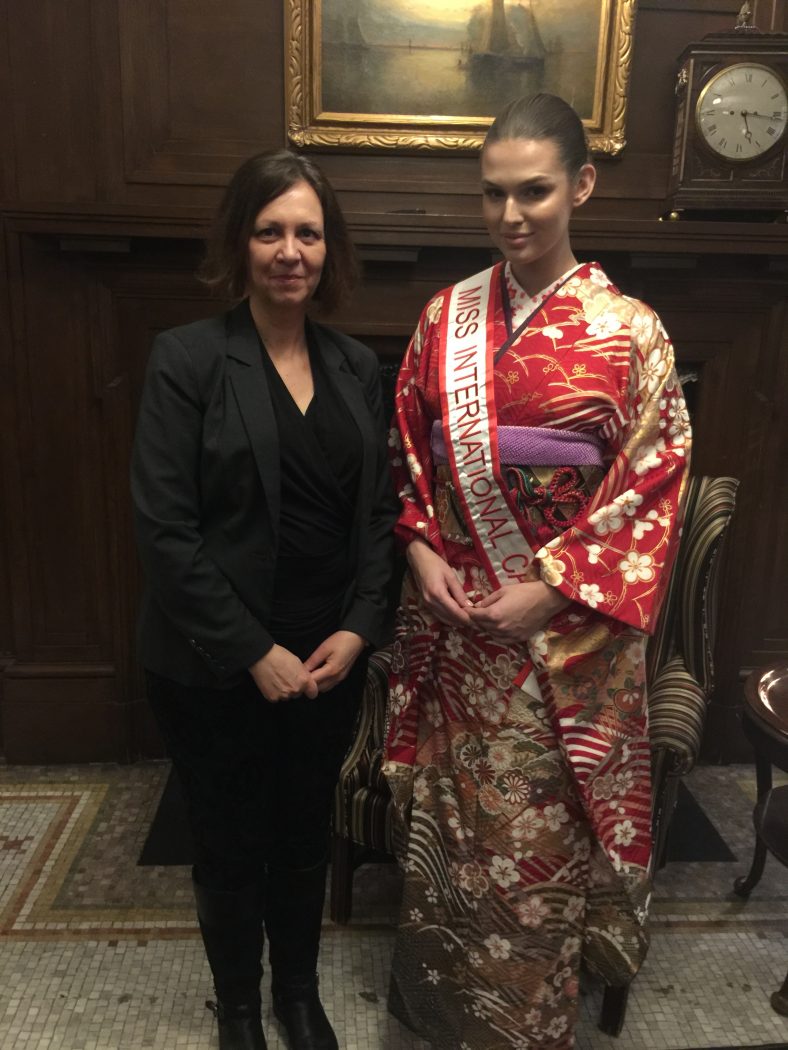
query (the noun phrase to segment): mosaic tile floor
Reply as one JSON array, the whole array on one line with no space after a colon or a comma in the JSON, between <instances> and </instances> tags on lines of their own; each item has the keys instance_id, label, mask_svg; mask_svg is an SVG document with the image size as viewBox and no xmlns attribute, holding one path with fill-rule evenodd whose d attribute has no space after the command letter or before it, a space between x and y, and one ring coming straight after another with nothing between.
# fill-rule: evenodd
<instances>
[{"instance_id":1,"label":"mosaic tile floor","mask_svg":"<svg viewBox=\"0 0 788 1050\"><path fill-rule=\"evenodd\" d=\"M0 768L0 1047L4 1050L208 1050L216 1045L214 1020L203 1004L210 993L210 979L193 919L188 869L136 866L167 775L167 765L157 763L123 767ZM730 862L674 863L660 871L655 891L652 950L631 994L626 1025L619 1040L602 1035L596 1027L602 989L584 986L578 1050L681 1050L692 1047L788 1046L788 1021L769 1009L768 995L781 984L788 965L788 872L770 858L762 881L746 904L731 895L732 880L748 868L752 845L751 813L754 785L749 766L700 768L688 780L690 789L738 859ZM321 988L343 1050L427 1050L386 1014L385 997L396 910L397 874L393 865L363 867L356 876L353 925L338 928L326 920L321 961ZM271 1050L286 1047L279 1026L270 1015L265 1019Z\"/></svg>"}]
</instances>

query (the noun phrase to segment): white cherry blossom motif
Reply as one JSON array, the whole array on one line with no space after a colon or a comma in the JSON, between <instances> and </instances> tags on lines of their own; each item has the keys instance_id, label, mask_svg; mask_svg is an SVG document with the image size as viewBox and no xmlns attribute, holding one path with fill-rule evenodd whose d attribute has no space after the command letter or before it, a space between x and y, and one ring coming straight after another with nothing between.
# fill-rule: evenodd
<instances>
[{"instance_id":1,"label":"white cherry blossom motif","mask_svg":"<svg viewBox=\"0 0 788 1050\"><path fill-rule=\"evenodd\" d=\"M587 547L588 557L588 561L590 565L594 565L598 563L603 548L598 544L592 544Z\"/></svg>"},{"instance_id":2,"label":"white cherry blossom motif","mask_svg":"<svg viewBox=\"0 0 788 1050\"><path fill-rule=\"evenodd\" d=\"M555 291L555 295L560 298L569 297L576 297L582 286L582 280L578 277L572 277Z\"/></svg>"},{"instance_id":3,"label":"white cherry blossom motif","mask_svg":"<svg viewBox=\"0 0 788 1050\"><path fill-rule=\"evenodd\" d=\"M399 715L409 703L411 699L411 691L401 684L397 684L389 693L389 699L392 715Z\"/></svg>"},{"instance_id":4,"label":"white cherry blossom motif","mask_svg":"<svg viewBox=\"0 0 788 1050\"><path fill-rule=\"evenodd\" d=\"M485 1001L479 998L473 998L471 1005L472 1012L474 1016L482 1020L486 1020L490 1015L490 1011Z\"/></svg>"},{"instance_id":5,"label":"white cherry blossom motif","mask_svg":"<svg viewBox=\"0 0 788 1050\"><path fill-rule=\"evenodd\" d=\"M480 594L486 595L491 589L489 578L484 569L479 566L470 566L470 580L472 589Z\"/></svg>"},{"instance_id":6,"label":"white cherry blossom motif","mask_svg":"<svg viewBox=\"0 0 788 1050\"><path fill-rule=\"evenodd\" d=\"M563 582L566 571L566 564L561 559L555 558L547 548L543 548L537 555L541 563L541 575L544 582L551 586L558 586Z\"/></svg>"},{"instance_id":7,"label":"white cherry blossom motif","mask_svg":"<svg viewBox=\"0 0 788 1050\"><path fill-rule=\"evenodd\" d=\"M529 648L532 656L545 657L548 653L548 645L546 632L540 630L531 635L528 640Z\"/></svg>"},{"instance_id":8,"label":"white cherry blossom motif","mask_svg":"<svg viewBox=\"0 0 788 1050\"><path fill-rule=\"evenodd\" d=\"M510 688L519 671L518 667L509 655L501 653L497 656L495 662L490 665L489 672L499 689L504 691Z\"/></svg>"},{"instance_id":9,"label":"white cherry blossom motif","mask_svg":"<svg viewBox=\"0 0 788 1050\"><path fill-rule=\"evenodd\" d=\"M413 791L415 800L420 803L424 803L428 798L430 794L430 785L424 776L418 775L414 781Z\"/></svg>"},{"instance_id":10,"label":"white cherry blossom motif","mask_svg":"<svg viewBox=\"0 0 788 1050\"><path fill-rule=\"evenodd\" d=\"M471 950L468 954L468 961L473 968L478 968L482 966L483 962L482 957L479 952L475 950Z\"/></svg>"},{"instance_id":11,"label":"white cherry blossom motif","mask_svg":"<svg viewBox=\"0 0 788 1050\"><path fill-rule=\"evenodd\" d=\"M563 334L563 330L559 327L554 325L549 325L542 328L542 335L552 340L557 340L561 338Z\"/></svg>"},{"instance_id":12,"label":"white cherry blossom motif","mask_svg":"<svg viewBox=\"0 0 788 1050\"><path fill-rule=\"evenodd\" d=\"M520 923L525 926L536 928L540 926L545 918L549 915L550 910L540 895L532 894L524 901L519 904L516 909Z\"/></svg>"},{"instance_id":13,"label":"white cherry blossom motif","mask_svg":"<svg viewBox=\"0 0 788 1050\"><path fill-rule=\"evenodd\" d=\"M407 464L412 477L416 479L420 477L422 473L422 469L418 459L415 454L409 453L407 456Z\"/></svg>"},{"instance_id":14,"label":"white cherry blossom motif","mask_svg":"<svg viewBox=\"0 0 788 1050\"><path fill-rule=\"evenodd\" d=\"M487 937L483 943L489 952L492 958L501 960L508 959L511 954L511 942L505 938L502 938L499 934L495 933Z\"/></svg>"},{"instance_id":15,"label":"white cherry blossom motif","mask_svg":"<svg viewBox=\"0 0 788 1050\"><path fill-rule=\"evenodd\" d=\"M464 842L466 835L466 831L463 827L458 816L451 816L448 821L448 825L454 834L455 837L458 842Z\"/></svg>"},{"instance_id":16,"label":"white cherry blossom motif","mask_svg":"<svg viewBox=\"0 0 788 1050\"><path fill-rule=\"evenodd\" d=\"M425 717L430 724L437 727L444 723L444 718L440 702L434 698L427 701L424 705L424 713Z\"/></svg>"},{"instance_id":17,"label":"white cherry blossom motif","mask_svg":"<svg viewBox=\"0 0 788 1050\"><path fill-rule=\"evenodd\" d=\"M512 824L512 835L515 841L534 839L545 826L545 821L536 808L530 807L516 817Z\"/></svg>"},{"instance_id":18,"label":"white cherry blossom motif","mask_svg":"<svg viewBox=\"0 0 788 1050\"><path fill-rule=\"evenodd\" d=\"M639 554L637 550L630 550L619 563L619 568L627 583L647 582L651 581L655 575L652 556L648 554Z\"/></svg>"},{"instance_id":19,"label":"white cherry blossom motif","mask_svg":"<svg viewBox=\"0 0 788 1050\"><path fill-rule=\"evenodd\" d=\"M597 267L590 267L588 275L590 280L597 286L604 288L610 287L611 282L604 272Z\"/></svg>"},{"instance_id":20,"label":"white cherry blossom motif","mask_svg":"<svg viewBox=\"0 0 788 1050\"><path fill-rule=\"evenodd\" d=\"M619 772L615 774L615 784L617 793L622 797L626 797L631 791L634 785L634 775L632 771L627 769Z\"/></svg>"},{"instance_id":21,"label":"white cherry blossom motif","mask_svg":"<svg viewBox=\"0 0 788 1050\"><path fill-rule=\"evenodd\" d=\"M667 371L668 363L663 346L657 345L649 352L648 356L642 363L640 367L639 385L641 389L646 389L650 395L656 390Z\"/></svg>"},{"instance_id":22,"label":"white cherry blossom motif","mask_svg":"<svg viewBox=\"0 0 788 1050\"><path fill-rule=\"evenodd\" d=\"M551 1020L545 1031L553 1039L559 1039L568 1029L569 1022L566 1015L559 1015Z\"/></svg>"},{"instance_id":23,"label":"white cherry blossom motif","mask_svg":"<svg viewBox=\"0 0 788 1050\"><path fill-rule=\"evenodd\" d=\"M396 673L401 672L405 667L405 659L402 644L400 640L396 640L392 643L391 652L391 670Z\"/></svg>"},{"instance_id":24,"label":"white cherry blossom motif","mask_svg":"<svg viewBox=\"0 0 788 1050\"><path fill-rule=\"evenodd\" d=\"M617 845L629 846L636 835L636 830L630 820L625 820L620 823L614 825L614 840Z\"/></svg>"},{"instance_id":25,"label":"white cherry blossom motif","mask_svg":"<svg viewBox=\"0 0 788 1050\"><path fill-rule=\"evenodd\" d=\"M640 477L644 476L649 470L659 467L661 463L660 453L664 452L666 447L664 439L659 438L656 443L638 447L633 456L631 466L635 473Z\"/></svg>"},{"instance_id":26,"label":"white cherry blossom motif","mask_svg":"<svg viewBox=\"0 0 788 1050\"><path fill-rule=\"evenodd\" d=\"M629 489L614 498L613 502L620 507L626 516L633 517L637 512L637 508L643 503L643 496L633 489Z\"/></svg>"},{"instance_id":27,"label":"white cherry blossom motif","mask_svg":"<svg viewBox=\"0 0 788 1050\"><path fill-rule=\"evenodd\" d=\"M506 713L507 707L506 699L500 695L498 691L488 686L483 696L477 701L477 707L480 717L488 722L496 725L501 722Z\"/></svg>"},{"instance_id":28,"label":"white cherry blossom motif","mask_svg":"<svg viewBox=\"0 0 788 1050\"><path fill-rule=\"evenodd\" d=\"M603 506L589 515L588 520L597 535L602 536L615 533L623 527L623 508L614 502Z\"/></svg>"},{"instance_id":29,"label":"white cherry blossom motif","mask_svg":"<svg viewBox=\"0 0 788 1050\"><path fill-rule=\"evenodd\" d=\"M563 916L568 922L573 923L579 920L585 911L586 903L583 897L577 896L569 899L563 910ZM569 958L579 949L580 943L579 938L567 938L561 953L563 958ZM576 943L576 947L572 947L567 950L569 942Z\"/></svg>"},{"instance_id":30,"label":"white cherry blossom motif","mask_svg":"<svg viewBox=\"0 0 788 1050\"><path fill-rule=\"evenodd\" d=\"M554 805L547 805L544 809L544 818L549 829L553 831L559 831L561 826L569 821L569 815L563 802L559 802Z\"/></svg>"},{"instance_id":31,"label":"white cherry blossom motif","mask_svg":"<svg viewBox=\"0 0 788 1050\"><path fill-rule=\"evenodd\" d=\"M691 428L689 416L685 400L682 396L669 398L664 406L667 412L667 418L660 418L660 427L667 430L667 436L672 445L681 447L687 443L691 436Z\"/></svg>"},{"instance_id":32,"label":"white cherry blossom motif","mask_svg":"<svg viewBox=\"0 0 788 1050\"><path fill-rule=\"evenodd\" d=\"M618 926L613 926L611 925L606 928L605 932L612 941L620 947L623 948L625 943L622 929Z\"/></svg>"},{"instance_id":33,"label":"white cherry blossom motif","mask_svg":"<svg viewBox=\"0 0 788 1050\"><path fill-rule=\"evenodd\" d=\"M432 300L428 305L426 309L426 315L428 320L433 324L438 324L440 320L442 312L444 300L443 295Z\"/></svg>"},{"instance_id":34,"label":"white cherry blossom motif","mask_svg":"<svg viewBox=\"0 0 788 1050\"><path fill-rule=\"evenodd\" d=\"M641 540L645 534L654 529L654 523L658 518L658 512L652 508L645 516L640 518L633 523L633 538L637 541Z\"/></svg>"},{"instance_id":35,"label":"white cherry blossom motif","mask_svg":"<svg viewBox=\"0 0 788 1050\"><path fill-rule=\"evenodd\" d=\"M516 869L514 861L509 857L494 856L489 870L489 874L493 882L504 889L520 880L520 876Z\"/></svg>"},{"instance_id":36,"label":"white cherry blossom motif","mask_svg":"<svg viewBox=\"0 0 788 1050\"><path fill-rule=\"evenodd\" d=\"M595 777L593 785L592 794L593 798L606 801L611 799L615 790L615 779L612 773L608 773Z\"/></svg>"},{"instance_id":37,"label":"white cherry blossom motif","mask_svg":"<svg viewBox=\"0 0 788 1050\"><path fill-rule=\"evenodd\" d=\"M461 888L467 892L470 892L476 899L480 898L488 891L489 885L488 879L480 865L474 862L463 864L459 872L459 880Z\"/></svg>"},{"instance_id":38,"label":"white cherry blossom motif","mask_svg":"<svg viewBox=\"0 0 788 1050\"><path fill-rule=\"evenodd\" d=\"M599 587L596 583L590 584L582 583L579 589L579 599L593 609L597 608L599 604L605 601L604 595Z\"/></svg>"},{"instance_id":39,"label":"white cherry blossom motif","mask_svg":"<svg viewBox=\"0 0 788 1050\"><path fill-rule=\"evenodd\" d=\"M653 334L655 323L654 315L649 312L643 312L641 311L634 314L630 323L630 330L633 338L638 346L644 346L649 342Z\"/></svg>"},{"instance_id":40,"label":"white cherry blossom motif","mask_svg":"<svg viewBox=\"0 0 788 1050\"><path fill-rule=\"evenodd\" d=\"M586 331L588 335L603 339L608 337L618 332L622 326L622 320L614 311L606 311L593 320L587 327Z\"/></svg>"},{"instance_id":41,"label":"white cherry blossom motif","mask_svg":"<svg viewBox=\"0 0 788 1050\"><path fill-rule=\"evenodd\" d=\"M447 635L444 642L446 650L453 659L457 659L462 652L463 646L462 639L456 631L450 630Z\"/></svg>"},{"instance_id":42,"label":"white cherry blossom motif","mask_svg":"<svg viewBox=\"0 0 788 1050\"><path fill-rule=\"evenodd\" d=\"M438 971L434 969L427 968L426 979L430 984L437 985L440 979Z\"/></svg>"},{"instance_id":43,"label":"white cherry blossom motif","mask_svg":"<svg viewBox=\"0 0 788 1050\"><path fill-rule=\"evenodd\" d=\"M484 697L487 688L483 677L479 675L475 675L471 673L466 673L460 688L462 694L470 705L473 706L480 702Z\"/></svg>"}]
</instances>

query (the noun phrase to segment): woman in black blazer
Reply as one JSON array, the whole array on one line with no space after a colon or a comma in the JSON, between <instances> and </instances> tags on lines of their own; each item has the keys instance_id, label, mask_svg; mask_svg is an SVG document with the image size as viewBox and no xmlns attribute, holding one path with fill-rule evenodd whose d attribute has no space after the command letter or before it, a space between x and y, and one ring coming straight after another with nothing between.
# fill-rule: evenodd
<instances>
[{"instance_id":1,"label":"woman in black blazer","mask_svg":"<svg viewBox=\"0 0 788 1050\"><path fill-rule=\"evenodd\" d=\"M148 695L185 790L196 849L194 887L200 926L216 989L221 1050L258 1050L265 1045L259 1011L263 925L268 934L274 1010L295 1050L332 1050L338 1044L318 998L316 973L332 793L352 732L365 677L365 649L377 642L384 622L394 508L385 453L386 442L376 356L359 342L306 318L312 300L331 310L355 278L355 257L336 199L320 170L308 160L283 151L251 158L240 167L227 188L203 269L206 281L241 304L224 315L164 332L155 339L144 386L133 456L132 491L138 544L148 583L140 625L141 656L147 673Z\"/></svg>"}]
</instances>

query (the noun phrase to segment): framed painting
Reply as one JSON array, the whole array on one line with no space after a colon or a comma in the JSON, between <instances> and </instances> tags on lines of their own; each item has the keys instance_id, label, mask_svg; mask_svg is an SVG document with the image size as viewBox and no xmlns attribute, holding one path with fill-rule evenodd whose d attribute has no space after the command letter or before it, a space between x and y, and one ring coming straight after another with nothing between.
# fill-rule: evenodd
<instances>
[{"instance_id":1,"label":"framed painting","mask_svg":"<svg viewBox=\"0 0 788 1050\"><path fill-rule=\"evenodd\" d=\"M614 155L623 148L636 0L285 0L288 137L298 146L363 150L477 150L495 113L511 98L543 90L558 94L571 103L584 120L592 151Z\"/></svg>"}]
</instances>

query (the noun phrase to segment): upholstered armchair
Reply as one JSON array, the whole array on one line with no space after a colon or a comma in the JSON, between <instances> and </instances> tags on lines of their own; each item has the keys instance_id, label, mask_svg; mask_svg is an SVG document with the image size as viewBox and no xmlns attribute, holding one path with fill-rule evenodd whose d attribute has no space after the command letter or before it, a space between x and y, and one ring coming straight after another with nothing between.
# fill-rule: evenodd
<instances>
[{"instance_id":1,"label":"upholstered armchair","mask_svg":"<svg viewBox=\"0 0 788 1050\"><path fill-rule=\"evenodd\" d=\"M648 646L649 717L652 749L654 868L664 863L668 831L681 778L694 767L700 748L707 704L713 689L713 658L720 543L732 513L738 481L732 478L694 477L688 487L683 533L658 627ZM335 797L331 889L331 916L337 923L348 923L351 914L353 872L358 865L373 857L393 853L393 804L381 770L383 736L385 723L389 650L383 649L373 653L355 741L343 765ZM600 1029L616 1036L623 1025L629 986L605 988Z\"/></svg>"}]
</instances>

